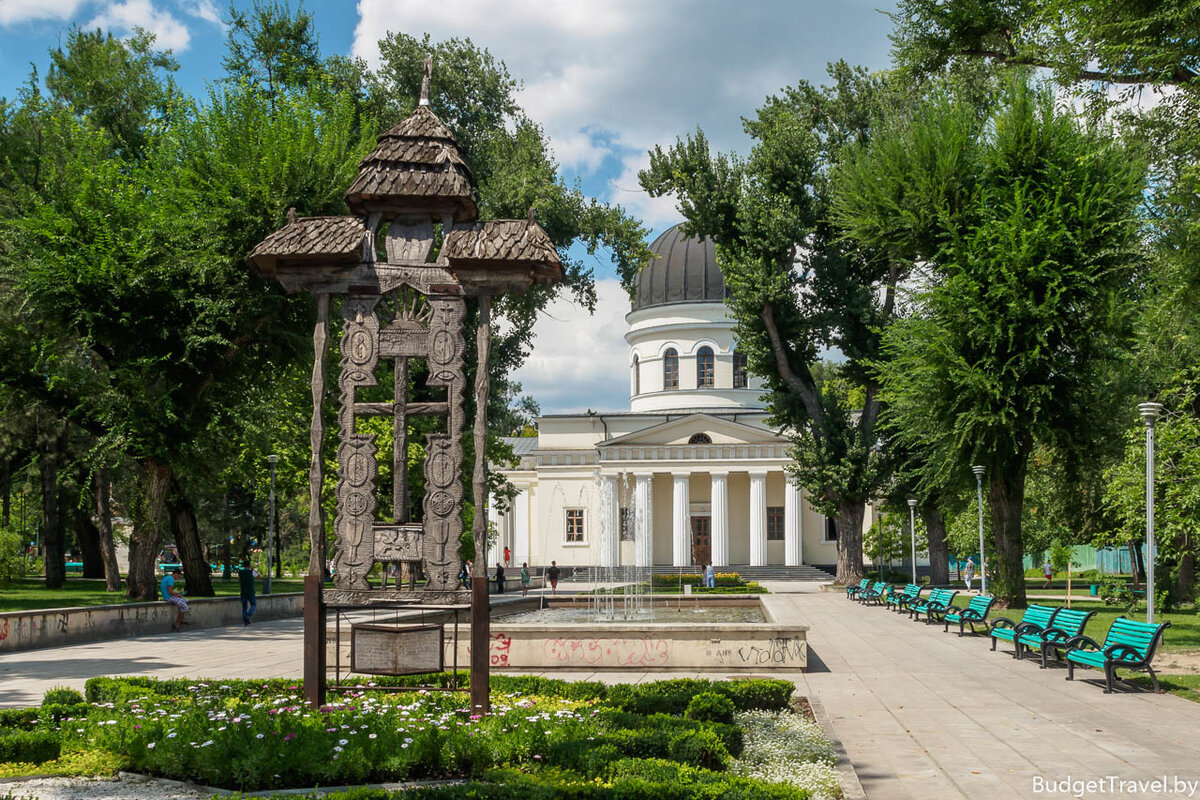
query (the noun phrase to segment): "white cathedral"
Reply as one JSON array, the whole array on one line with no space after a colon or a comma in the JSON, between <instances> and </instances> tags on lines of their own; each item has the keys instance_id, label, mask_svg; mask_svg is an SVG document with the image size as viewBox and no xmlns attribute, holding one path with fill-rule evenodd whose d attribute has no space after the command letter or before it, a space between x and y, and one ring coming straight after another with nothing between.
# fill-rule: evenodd
<instances>
[{"instance_id":1,"label":"white cathedral","mask_svg":"<svg viewBox=\"0 0 1200 800\"><path fill-rule=\"evenodd\" d=\"M725 305L726 290L712 241L684 237L677 225L659 236L649 248L658 255L638 276L632 311L627 314L631 404L629 410L541 416L536 437L508 439L520 461L515 468L501 470L518 492L503 512L491 514L499 538L487 563L496 563L507 546L513 565L601 566L680 567L712 563L716 568L817 565L832 570L836 562L836 526L809 506L801 488L789 482L784 468L789 462L787 440L765 424L761 384L747 372L745 357L737 351L732 322Z\"/></svg>"}]
</instances>

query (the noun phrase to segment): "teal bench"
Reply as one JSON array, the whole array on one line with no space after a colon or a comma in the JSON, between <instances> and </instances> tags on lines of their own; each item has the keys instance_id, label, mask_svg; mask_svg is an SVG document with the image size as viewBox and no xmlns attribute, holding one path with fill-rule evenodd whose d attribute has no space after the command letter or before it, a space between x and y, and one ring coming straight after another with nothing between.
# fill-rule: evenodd
<instances>
[{"instance_id":1,"label":"teal bench","mask_svg":"<svg viewBox=\"0 0 1200 800\"><path fill-rule=\"evenodd\" d=\"M909 604L918 599L923 588L916 584L907 584L903 591L897 592L893 592L886 600L887 605L894 607L898 611L907 610Z\"/></svg>"},{"instance_id":2,"label":"teal bench","mask_svg":"<svg viewBox=\"0 0 1200 800\"><path fill-rule=\"evenodd\" d=\"M926 625L935 618L948 612L959 590L953 589L933 589L926 598L915 601L909 604L910 618L918 622L922 614L926 614Z\"/></svg>"},{"instance_id":3,"label":"teal bench","mask_svg":"<svg viewBox=\"0 0 1200 800\"><path fill-rule=\"evenodd\" d=\"M882 603L890 593L891 589L890 585L885 582L876 582L868 589L858 593L857 599L862 603L866 604L877 603Z\"/></svg>"},{"instance_id":4,"label":"teal bench","mask_svg":"<svg viewBox=\"0 0 1200 800\"><path fill-rule=\"evenodd\" d=\"M1059 608L1051 626L1041 631L1034 631L1018 636L1015 643L1017 650L1017 659L1022 658L1021 647L1040 650L1041 656L1041 668L1048 668L1048 655L1052 650L1058 659L1058 649L1066 646L1067 642L1082 635L1087 624L1096 612L1065 608Z\"/></svg>"},{"instance_id":5,"label":"teal bench","mask_svg":"<svg viewBox=\"0 0 1200 800\"><path fill-rule=\"evenodd\" d=\"M943 614L944 632L948 630L950 623L957 623L959 628L958 636L964 636L964 627L969 625L973 635L975 631L975 624L981 624L987 627L987 618L995 601L995 597L986 597L982 595L976 595L971 600L970 604L963 610L950 610Z\"/></svg>"},{"instance_id":6,"label":"teal bench","mask_svg":"<svg viewBox=\"0 0 1200 800\"><path fill-rule=\"evenodd\" d=\"M1027 607L1020 621L1016 621L1006 618L999 618L993 621L989 633L991 637L991 650L996 650L997 643L1002 640L1014 643L1014 649L1018 646L1015 639L1020 636L1042 631L1052 626L1056 614L1060 608L1035 604ZM1014 651L1014 657L1019 657L1019 653Z\"/></svg>"},{"instance_id":7,"label":"teal bench","mask_svg":"<svg viewBox=\"0 0 1200 800\"><path fill-rule=\"evenodd\" d=\"M1156 625L1118 617L1107 632L1104 643L1100 644L1086 636L1077 636L1066 643L1067 680L1072 680L1075 664L1105 670L1106 694L1113 691L1117 669L1122 668L1148 671L1155 693L1162 693L1151 663L1169 622Z\"/></svg>"},{"instance_id":8,"label":"teal bench","mask_svg":"<svg viewBox=\"0 0 1200 800\"><path fill-rule=\"evenodd\" d=\"M848 599L854 599L857 594L868 589L870 585L869 579L863 578L858 585L851 585L846 588L846 594Z\"/></svg>"}]
</instances>

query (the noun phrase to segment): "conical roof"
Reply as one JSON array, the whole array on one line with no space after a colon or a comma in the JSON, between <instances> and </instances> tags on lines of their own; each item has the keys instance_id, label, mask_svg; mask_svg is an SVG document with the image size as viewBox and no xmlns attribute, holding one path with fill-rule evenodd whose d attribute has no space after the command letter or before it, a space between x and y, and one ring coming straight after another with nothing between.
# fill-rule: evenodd
<instances>
[{"instance_id":1,"label":"conical roof","mask_svg":"<svg viewBox=\"0 0 1200 800\"><path fill-rule=\"evenodd\" d=\"M380 211L387 217L409 214L430 215L453 214L456 221L472 221L478 216L472 185L473 177L461 155L455 137L437 117L427 103L423 101L411 115L379 136L376 147L360 164L359 174L346 193L345 198L351 210L361 216Z\"/></svg>"}]
</instances>

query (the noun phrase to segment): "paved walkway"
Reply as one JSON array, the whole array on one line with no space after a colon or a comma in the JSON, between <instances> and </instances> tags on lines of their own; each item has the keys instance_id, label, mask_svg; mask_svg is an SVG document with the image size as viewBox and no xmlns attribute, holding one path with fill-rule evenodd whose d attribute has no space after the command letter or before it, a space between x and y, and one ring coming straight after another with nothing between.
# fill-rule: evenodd
<instances>
[{"instance_id":1,"label":"paved walkway","mask_svg":"<svg viewBox=\"0 0 1200 800\"><path fill-rule=\"evenodd\" d=\"M778 618L809 624L810 668L806 674L785 674L825 708L869 798L887 800L909 798L1068 798L1075 792L1037 791L1035 780L1174 779L1200 781L1200 706L1173 696L1134 692L1106 695L1094 680L1065 682L1065 669L1039 670L1034 662L1016 662L1002 652L992 653L983 638L960 638L879 608L865 608L807 584L768 584L777 593L763 597ZM78 687L94 675L146 674L161 677L297 677L302 673L299 619L238 628L170 634L0 656L0 706L38 703L45 689L60 685ZM559 677L634 682L664 678L663 673L555 673ZM1083 790L1081 797L1189 797L1187 790L1174 793L1110 788L1105 792Z\"/></svg>"}]
</instances>

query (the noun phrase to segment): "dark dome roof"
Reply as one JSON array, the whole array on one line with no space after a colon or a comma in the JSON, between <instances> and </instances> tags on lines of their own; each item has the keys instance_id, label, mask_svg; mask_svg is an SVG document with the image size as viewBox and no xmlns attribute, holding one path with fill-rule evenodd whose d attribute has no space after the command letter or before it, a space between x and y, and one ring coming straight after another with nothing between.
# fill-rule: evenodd
<instances>
[{"instance_id":1,"label":"dark dome roof","mask_svg":"<svg viewBox=\"0 0 1200 800\"><path fill-rule=\"evenodd\" d=\"M722 274L717 264L714 243L711 238L699 239L685 237L677 224L659 236L650 246L650 250L660 257L651 260L638 274L633 310L678 303L721 302L728 296Z\"/></svg>"}]
</instances>

